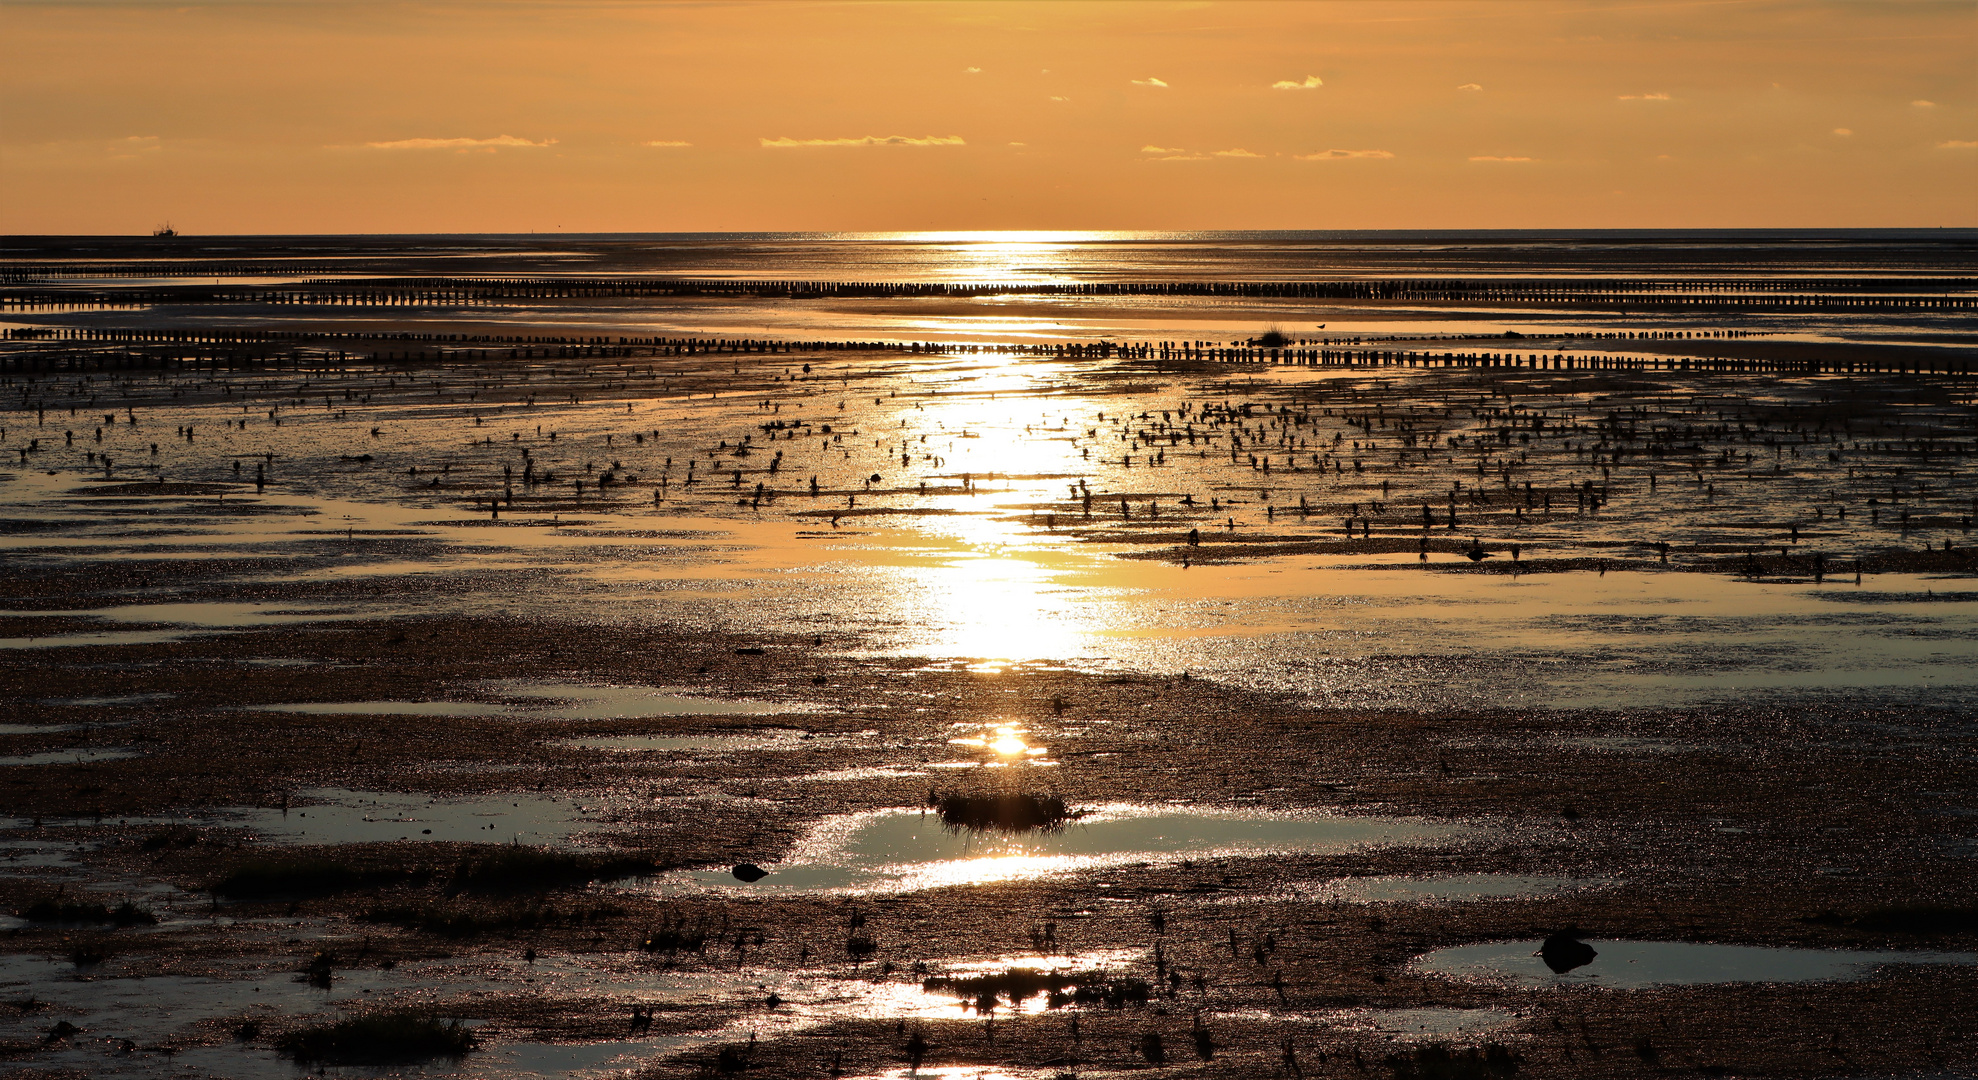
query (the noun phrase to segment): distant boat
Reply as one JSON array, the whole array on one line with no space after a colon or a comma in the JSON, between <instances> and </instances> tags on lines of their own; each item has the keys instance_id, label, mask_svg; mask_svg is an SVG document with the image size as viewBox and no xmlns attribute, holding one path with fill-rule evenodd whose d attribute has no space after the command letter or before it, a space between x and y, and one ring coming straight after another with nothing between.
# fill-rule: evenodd
<instances>
[{"instance_id":1,"label":"distant boat","mask_svg":"<svg viewBox=\"0 0 1978 1080\"><path fill-rule=\"evenodd\" d=\"M152 234L156 238L172 238L178 235L177 231L168 223L155 227Z\"/></svg>"}]
</instances>

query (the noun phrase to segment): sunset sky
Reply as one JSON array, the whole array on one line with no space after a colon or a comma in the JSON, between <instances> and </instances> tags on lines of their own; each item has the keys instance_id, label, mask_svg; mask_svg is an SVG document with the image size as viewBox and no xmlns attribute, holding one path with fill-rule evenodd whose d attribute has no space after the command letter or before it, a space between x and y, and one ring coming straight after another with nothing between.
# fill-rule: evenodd
<instances>
[{"instance_id":1,"label":"sunset sky","mask_svg":"<svg viewBox=\"0 0 1978 1080\"><path fill-rule=\"evenodd\" d=\"M324 3L128 4L0 2L0 233L141 233L166 220L189 233L1030 229L1978 226L1978 3L1633 3Z\"/></svg>"}]
</instances>

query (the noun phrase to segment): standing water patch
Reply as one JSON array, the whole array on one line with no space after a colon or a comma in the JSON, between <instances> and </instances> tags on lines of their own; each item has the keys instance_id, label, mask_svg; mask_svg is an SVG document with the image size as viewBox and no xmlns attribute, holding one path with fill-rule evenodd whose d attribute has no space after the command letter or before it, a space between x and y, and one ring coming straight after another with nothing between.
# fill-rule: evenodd
<instances>
[{"instance_id":1,"label":"standing water patch","mask_svg":"<svg viewBox=\"0 0 1978 1080\"><path fill-rule=\"evenodd\" d=\"M1594 954L1588 959L1583 952L1566 963L1539 955L1548 942L1525 940L1451 947L1429 953L1412 962L1414 971L1471 980L1506 981L1528 986L1590 985L1629 988L1671 985L1837 981L1869 977L1881 966L1892 964L1978 964L1978 954L1795 948L1698 943L1589 940L1584 943Z\"/></svg>"},{"instance_id":2,"label":"standing water patch","mask_svg":"<svg viewBox=\"0 0 1978 1080\"><path fill-rule=\"evenodd\" d=\"M937 812L903 809L832 816L815 825L782 862L762 864L765 876L746 882L727 870L679 873L661 880L670 891L706 889L764 893L844 890L886 892L1037 878L1136 864L1166 865L1194 859L1249 858L1281 853L1331 853L1376 847L1454 843L1477 835L1473 827L1414 818L1330 815L1318 816L1264 815L1170 807L1118 804L1067 815L1063 827L1020 831L952 826Z\"/></svg>"}]
</instances>

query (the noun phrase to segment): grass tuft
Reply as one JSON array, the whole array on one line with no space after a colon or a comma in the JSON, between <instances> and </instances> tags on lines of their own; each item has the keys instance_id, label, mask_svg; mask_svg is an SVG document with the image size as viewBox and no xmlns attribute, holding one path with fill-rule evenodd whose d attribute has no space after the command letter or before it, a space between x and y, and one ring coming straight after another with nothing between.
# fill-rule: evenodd
<instances>
[{"instance_id":1,"label":"grass tuft","mask_svg":"<svg viewBox=\"0 0 1978 1080\"><path fill-rule=\"evenodd\" d=\"M1061 798L1055 796L1022 794L976 795L950 793L933 796L931 800L946 827L956 831L993 831L1011 833L1058 830L1076 817Z\"/></svg>"},{"instance_id":2,"label":"grass tuft","mask_svg":"<svg viewBox=\"0 0 1978 1080\"><path fill-rule=\"evenodd\" d=\"M650 859L628 857L583 855L518 845L507 845L494 853L459 863L450 885L454 891L494 893L513 892L531 892L653 874L659 867Z\"/></svg>"},{"instance_id":3,"label":"grass tuft","mask_svg":"<svg viewBox=\"0 0 1978 1080\"><path fill-rule=\"evenodd\" d=\"M112 924L119 927L155 925L158 921L153 912L136 906L127 900L113 909L101 903L67 903L52 899L43 899L32 904L22 913L24 918L33 922L85 924Z\"/></svg>"},{"instance_id":4,"label":"grass tuft","mask_svg":"<svg viewBox=\"0 0 1978 1080\"><path fill-rule=\"evenodd\" d=\"M458 1021L443 1021L427 1014L411 1012L388 1012L344 1019L331 1024L302 1028L283 1035L275 1041L277 1050L300 1061L339 1066L378 1066L414 1064L438 1058L459 1059L478 1047L473 1034Z\"/></svg>"},{"instance_id":5,"label":"grass tuft","mask_svg":"<svg viewBox=\"0 0 1978 1080\"><path fill-rule=\"evenodd\" d=\"M236 900L293 899L327 896L345 892L413 882L424 876L418 872L400 869L360 870L336 861L321 859L293 859L254 862L238 867L213 884L212 891L221 896Z\"/></svg>"}]
</instances>

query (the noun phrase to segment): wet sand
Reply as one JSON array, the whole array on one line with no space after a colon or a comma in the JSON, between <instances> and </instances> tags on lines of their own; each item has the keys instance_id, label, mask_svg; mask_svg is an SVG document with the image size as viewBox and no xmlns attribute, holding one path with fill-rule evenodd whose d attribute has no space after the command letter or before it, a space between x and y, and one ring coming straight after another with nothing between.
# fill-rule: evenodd
<instances>
[{"instance_id":1,"label":"wet sand","mask_svg":"<svg viewBox=\"0 0 1978 1080\"><path fill-rule=\"evenodd\" d=\"M223 1075L288 1075L274 1043L354 996L469 1018L484 1047L459 1066L468 1075L527 1075L529 1044L582 1045L658 1076L748 1065L750 1075L875 1075L908 1067L910 1039L925 1040L924 1064L1087 1075L1147 1069L1151 1033L1173 1074L1356 1076L1404 1071L1422 1045L1500 1046L1533 1076L1921 1073L1969 1065L1978 974L1955 962L1885 968L1857 981L1613 989L1450 979L1411 966L1434 949L1580 929L1588 938L1972 953L1969 709L1931 689L1971 648L1969 568L1955 514L1920 513L1903 529L1823 526L1834 589L1870 567L1860 601L1820 599L1808 556L1749 494L1724 525L1668 464L1675 495L1594 511L1538 515L1515 568L1502 531L1523 519L1525 494L1459 505L1456 535L1394 511L1351 542L1314 522L1410 473L1392 451L1369 474L1329 437L1319 452L1360 476L1273 475L1269 518L1252 484L1219 483L1231 436L1313 440L1303 413L1387 434L1468 401L1494 413L1525 393L1591 447L1590 419L1698 395L1648 379L1354 378L1312 391L1245 371L1048 373L1028 410L1089 416L1031 440L1062 459L1072 438L1128 455L1183 378L1193 400L1253 404L1201 422L1217 453L1131 488L1127 464L1087 473L1096 509L1128 490L1129 517L1090 523L1055 467L1016 472L1022 421L947 415L956 456L980 423L1001 449L965 468L927 462L940 502L899 481L869 492L836 440L799 470L830 481L751 506L724 476L649 503L659 457L703 456L779 415L758 405L797 358L711 357L658 400L634 396L620 367L558 365L554 384L593 406L527 415L530 447L558 472L617 453L640 487L599 496L520 492L487 517L491 451L427 435L491 407L461 387L487 373L445 369L436 410L430 377L362 372L370 414L262 422L306 375L159 384L135 402L140 441L191 424L193 449L160 465L166 484L48 469L12 474L0 677L11 723L48 729L0 735L0 756L60 749L137 750L121 760L6 766L0 797L21 867L0 882L11 911L57 894L137 902L163 921L133 928L28 922L10 933L9 956L52 959L17 977L11 1052L24 1067L148 1075L178 1064ZM692 884L744 861L778 871L817 824L880 811L924 812L930 792L1049 793L1080 809L1128 805L1435 822L1449 839L1256 854L1217 848L964 885L809 894ZM1777 606L1778 625L1846 625L1852 610L1935 642L1897 684L1795 693L1772 630L1700 629L1696 655L1655 676L1699 678L1715 702L1677 705L1653 679L1636 691L1557 599L1534 599L1461 649L1379 597L1388 577L1483 602L1522 578L1641 590L1699 618L1705 601L1655 583L1705 579ZM1058 601L1024 615L1018 591L1121 590L1107 613L1171 592L1182 611L1236 601L1246 635L1292 642L1307 622L1272 599L1337 589L1370 614L1318 654L1296 644L1253 672L1164 669L1064 645ZM1901 455L1920 505L1962 494L1967 450L1915 418L1957 409L1957 389L1919 382L1846 401L1815 379L1766 407L1855 428L1847 453ZM972 961L1117 950L1112 977L1151 984L1143 1003L974 1008L921 984ZM290 984L318 962L330 984L274 1009L208 993L170 1022L79 1012L56 992L174 976ZM838 420L841 396L991 406L987 370L956 362L939 397L878 354L823 371L800 410L861 431L898 423L900 402ZM496 816L485 844L412 835L503 800L534 807L527 834L578 860L557 878L479 887L465 868L497 852L522 819ZM1499 899L1368 903L1342 899L1328 881L1531 875L1586 884ZM408 839L314 844L309 807L396 793L439 801ZM678 699L760 703L774 715L562 715L539 685L649 688ZM1805 441L1791 480L1861 514L1879 459L1830 462ZM1231 654L1225 630L1152 623L1152 655ZM391 471L335 461L377 417L402 426ZM1524 706L1437 697L1434 686L1530 686L1545 666L1557 689ZM622 448L604 399L670 412L664 437ZM1702 535L1663 556L1637 533L1675 500ZM230 475L250 436L281 447L265 490ZM917 544L855 513L812 508L847 496L913 523ZM626 750L572 744L627 736L679 740L684 749ZM986 747L1002 725L1048 756L1007 758ZM1576 707L1609 666L1619 702ZM1301 476L1309 511L1275 520ZM43 1042L63 1015L88 1021L79 1035ZM1215 515L1175 502L1189 492L1219 499ZM61 634L138 635L64 648ZM1316 683L1287 675L1309 661L1333 667ZM1139 521L1150 499L1181 521ZM1096 437L1097 413L1134 419ZM1599 467L1537 440L1556 462ZM1636 659L1690 649L1664 639ZM1480 410L1459 431L1495 430Z\"/></svg>"}]
</instances>

